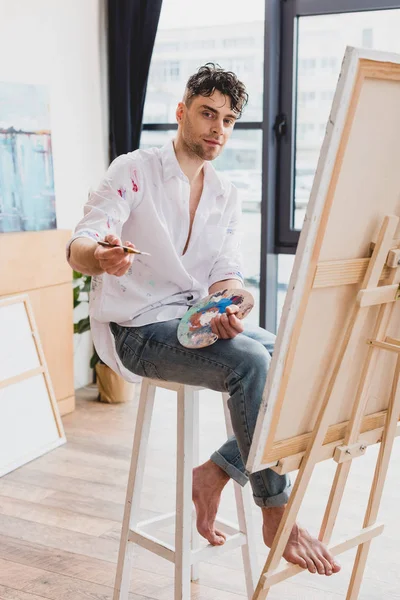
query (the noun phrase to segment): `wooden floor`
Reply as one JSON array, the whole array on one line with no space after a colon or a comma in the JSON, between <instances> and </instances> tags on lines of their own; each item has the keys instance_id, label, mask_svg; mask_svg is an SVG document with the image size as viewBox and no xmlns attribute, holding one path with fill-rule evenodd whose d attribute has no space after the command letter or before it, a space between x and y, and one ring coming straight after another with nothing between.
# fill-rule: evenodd
<instances>
[{"instance_id":1,"label":"wooden floor","mask_svg":"<svg viewBox=\"0 0 400 600\"><path fill-rule=\"evenodd\" d=\"M68 443L0 479L0 600L111 600L137 400L123 405L104 405L96 402L94 388L86 388L78 393L77 410L63 419ZM387 526L384 535L373 543L360 600L400 600L400 440L397 440L380 516ZM162 391L157 395L142 502L142 518L173 510L174 497L175 423L175 405L173 393ZM245 596L240 549L200 565L200 583L192 585L192 597L197 600L239 600ZM332 600L344 598L353 554L342 557L342 574L329 578L305 573L274 588L269 597L273 600ZM173 599L172 564L137 548L132 578L130 599ZM335 539L360 528L376 454L375 448L370 448L366 457L356 461L343 509L339 517ZM222 406L219 394L203 392L201 406L201 458L205 459L224 440ZM300 521L315 532L322 516L333 472L333 465L327 463L318 466ZM259 508L253 507L258 536L257 546L260 570L268 551L262 544ZM227 488L221 504L221 514L234 521L233 489ZM166 540L171 539L172 531L171 527L162 533Z\"/></svg>"}]
</instances>

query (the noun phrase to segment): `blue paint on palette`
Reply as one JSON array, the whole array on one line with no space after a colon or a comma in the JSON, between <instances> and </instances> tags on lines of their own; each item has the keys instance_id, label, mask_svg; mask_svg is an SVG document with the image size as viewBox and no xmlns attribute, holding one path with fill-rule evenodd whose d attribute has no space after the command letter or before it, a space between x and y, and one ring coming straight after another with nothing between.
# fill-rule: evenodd
<instances>
[{"instance_id":1,"label":"blue paint on palette","mask_svg":"<svg viewBox=\"0 0 400 600\"><path fill-rule=\"evenodd\" d=\"M56 216L52 149L50 123L48 89L44 86L0 82L0 232L33 231L56 228Z\"/></svg>"},{"instance_id":2,"label":"blue paint on palette","mask_svg":"<svg viewBox=\"0 0 400 600\"><path fill-rule=\"evenodd\" d=\"M211 345L217 341L218 337L212 332L210 322L217 315L225 313L228 306L236 305L240 310L235 315L242 320L250 311L254 305L254 299L248 291L241 289L230 289L217 292L203 299L193 307L191 307L181 320L179 324L177 333L179 342L184 346L190 348L202 348Z\"/></svg>"}]
</instances>

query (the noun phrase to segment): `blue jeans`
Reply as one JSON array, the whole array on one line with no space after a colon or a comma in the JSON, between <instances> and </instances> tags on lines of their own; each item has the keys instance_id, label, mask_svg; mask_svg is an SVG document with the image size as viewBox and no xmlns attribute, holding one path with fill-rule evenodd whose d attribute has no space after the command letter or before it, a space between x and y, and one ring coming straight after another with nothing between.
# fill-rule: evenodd
<instances>
[{"instance_id":1,"label":"blue jeans","mask_svg":"<svg viewBox=\"0 0 400 600\"><path fill-rule=\"evenodd\" d=\"M247 460L258 414L276 336L261 328L246 325L244 333L230 340L219 340L211 346L201 349L189 349L182 346L177 339L178 319L168 321L137 327L124 327L114 323L109 324L115 338L118 356L125 367L132 372L140 376L204 387L217 391L229 393L230 398L228 404L235 436L228 439L221 448L212 454L211 460L242 486L249 480L252 487L255 503L261 507L279 506L287 503L291 485L288 477L278 475L274 471L267 469L248 475L244 466Z\"/></svg>"}]
</instances>

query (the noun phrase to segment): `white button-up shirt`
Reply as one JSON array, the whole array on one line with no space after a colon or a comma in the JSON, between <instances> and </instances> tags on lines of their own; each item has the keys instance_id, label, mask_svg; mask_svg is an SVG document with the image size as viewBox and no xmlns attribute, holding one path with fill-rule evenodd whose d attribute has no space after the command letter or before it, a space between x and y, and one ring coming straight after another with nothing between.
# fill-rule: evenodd
<instances>
[{"instance_id":1,"label":"white button-up shirt","mask_svg":"<svg viewBox=\"0 0 400 600\"><path fill-rule=\"evenodd\" d=\"M190 221L189 209L190 187L189 181L182 171L176 158L173 145L170 141L162 149L138 150L119 157L112 163L98 188L90 193L88 201L84 208L84 215L67 247L68 259L70 243L78 237L88 237L94 240L100 240L110 233L135 244L138 249L149 252L151 256L137 255L127 273L121 277L105 274L93 276L90 297L90 316L93 341L100 358L115 371L129 381L135 381L135 376L122 365L116 353L114 339L109 327L111 321L127 326L140 326L182 317L189 307L208 294L208 288L215 282L227 279L237 279L242 282L239 226L241 212L236 188L217 173L209 161L204 164L204 187L194 219L188 249L183 253L188 236Z\"/></svg>"}]
</instances>

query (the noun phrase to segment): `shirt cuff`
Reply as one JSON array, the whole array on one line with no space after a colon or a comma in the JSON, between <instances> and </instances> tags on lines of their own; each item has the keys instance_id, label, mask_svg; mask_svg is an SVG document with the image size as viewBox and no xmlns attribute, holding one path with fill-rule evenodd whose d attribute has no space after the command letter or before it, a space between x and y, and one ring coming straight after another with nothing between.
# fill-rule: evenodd
<instances>
[{"instance_id":1,"label":"shirt cuff","mask_svg":"<svg viewBox=\"0 0 400 600\"><path fill-rule=\"evenodd\" d=\"M66 258L69 263L71 250L71 245L74 240L79 238L82 237L92 239L97 242L99 239L100 241L100 235L96 232L94 230L86 229L87 230L82 230L75 233L71 239L68 242L66 246Z\"/></svg>"},{"instance_id":2,"label":"shirt cuff","mask_svg":"<svg viewBox=\"0 0 400 600\"><path fill-rule=\"evenodd\" d=\"M219 270L212 273L209 279L208 283L208 287L211 287L213 284L224 280L235 279L239 281L244 285L244 279L243 275L240 271L236 270L228 271L223 270Z\"/></svg>"}]
</instances>

